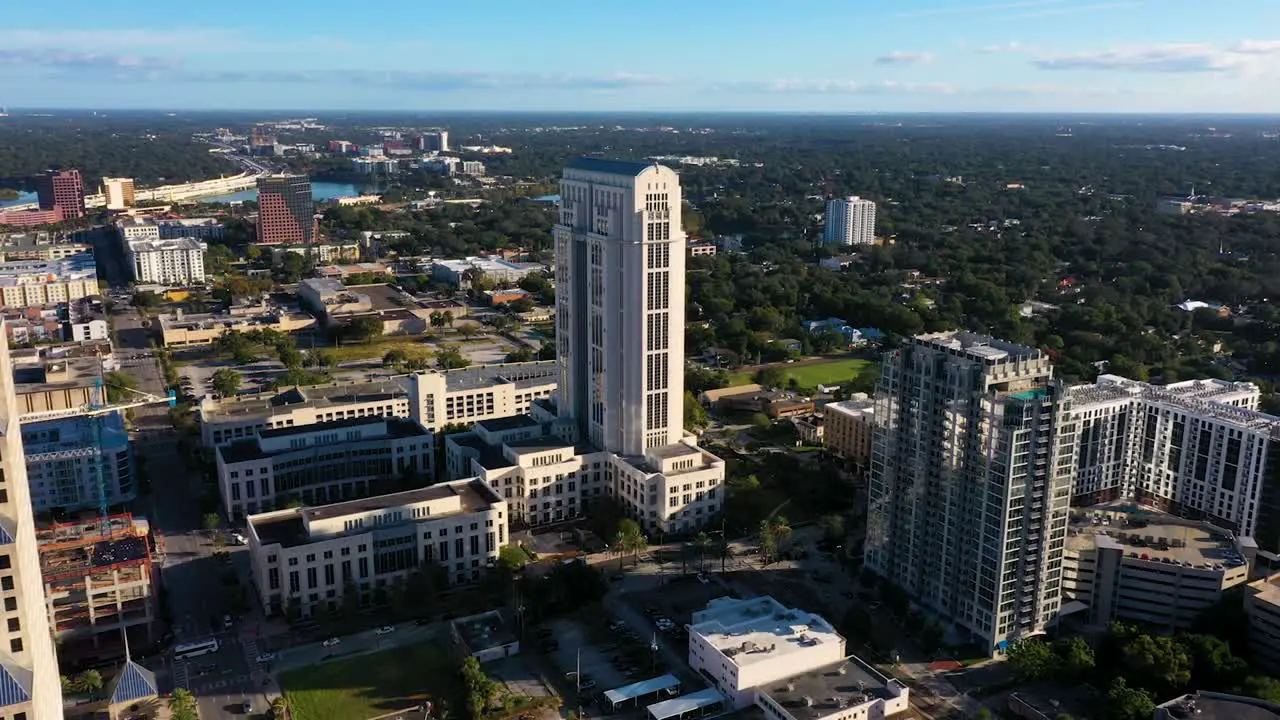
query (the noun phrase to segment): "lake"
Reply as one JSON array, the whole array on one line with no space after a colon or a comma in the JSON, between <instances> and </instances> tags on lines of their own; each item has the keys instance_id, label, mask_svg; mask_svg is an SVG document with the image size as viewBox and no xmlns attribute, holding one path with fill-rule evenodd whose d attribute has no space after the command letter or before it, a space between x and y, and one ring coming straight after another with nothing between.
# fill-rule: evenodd
<instances>
[{"instance_id":1,"label":"lake","mask_svg":"<svg viewBox=\"0 0 1280 720\"><path fill-rule=\"evenodd\" d=\"M318 181L312 181L312 196L315 201L325 201L340 197L361 195L367 192L376 192L376 188L365 186L358 186L352 183L345 183ZM257 200L257 189L252 189L234 193L221 195L198 198L196 202L205 203L225 203Z\"/></svg>"}]
</instances>

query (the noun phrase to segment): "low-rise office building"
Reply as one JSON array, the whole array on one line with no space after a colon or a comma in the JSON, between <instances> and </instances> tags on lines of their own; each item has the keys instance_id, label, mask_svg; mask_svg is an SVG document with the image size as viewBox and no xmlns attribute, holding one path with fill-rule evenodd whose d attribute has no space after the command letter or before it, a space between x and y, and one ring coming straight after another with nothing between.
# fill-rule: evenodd
<instances>
[{"instance_id":1,"label":"low-rise office building","mask_svg":"<svg viewBox=\"0 0 1280 720\"><path fill-rule=\"evenodd\" d=\"M509 502L512 516L530 525L542 525L583 516L594 499L610 495L647 530L661 532L691 531L707 523L723 505L723 461L688 441L650 449L643 457L624 457L573 441L572 425L556 418L544 401L535 401L532 415L495 418L476 422L471 431L446 435L446 464L450 477L479 477Z\"/></svg>"},{"instance_id":2,"label":"low-rise office building","mask_svg":"<svg viewBox=\"0 0 1280 720\"><path fill-rule=\"evenodd\" d=\"M756 688L755 703L771 720L880 720L909 710L909 690L902 682L885 676L869 664L854 656L849 656L841 661Z\"/></svg>"},{"instance_id":3,"label":"low-rise office building","mask_svg":"<svg viewBox=\"0 0 1280 720\"><path fill-rule=\"evenodd\" d=\"M313 327L318 323L312 315L284 307L271 307L263 305L249 312L215 313L186 313L180 310L158 317L158 324L163 345L167 347L204 344L212 343L225 333L269 329L284 333L290 333Z\"/></svg>"},{"instance_id":4,"label":"low-rise office building","mask_svg":"<svg viewBox=\"0 0 1280 720\"><path fill-rule=\"evenodd\" d=\"M205 279L204 256L208 244L193 237L182 237L169 239L143 239L127 241L125 249L125 255L134 280L141 283L149 283L186 285L203 283Z\"/></svg>"},{"instance_id":5,"label":"low-rise office building","mask_svg":"<svg viewBox=\"0 0 1280 720\"><path fill-rule=\"evenodd\" d=\"M260 430L252 437L217 448L217 471L223 508L228 518L238 519L275 508L294 499L309 505L366 497L409 476L429 479L433 474L433 440L432 433L410 419L374 416L316 423L308 426Z\"/></svg>"},{"instance_id":6,"label":"low-rise office building","mask_svg":"<svg viewBox=\"0 0 1280 720\"><path fill-rule=\"evenodd\" d=\"M741 599L725 597L713 599L705 609L694 612L689 630L688 660L690 667L706 679L729 700L733 709L741 709L757 703L757 695L778 694L783 702L763 700L760 707L777 712L776 704L788 709L786 683L818 669L837 666L845 662L845 640L822 616L783 606L770 596Z\"/></svg>"},{"instance_id":7,"label":"low-rise office building","mask_svg":"<svg viewBox=\"0 0 1280 720\"><path fill-rule=\"evenodd\" d=\"M53 260L20 260L0 263L0 298L5 308L17 308L64 303L99 294L94 256L87 253L80 253Z\"/></svg>"},{"instance_id":8,"label":"low-rise office building","mask_svg":"<svg viewBox=\"0 0 1280 720\"><path fill-rule=\"evenodd\" d=\"M31 261L50 260L57 260L74 255L93 252L93 244L69 240L57 234L44 231L31 231L33 232L0 234L0 261L10 261L27 260Z\"/></svg>"},{"instance_id":9,"label":"low-rise office building","mask_svg":"<svg viewBox=\"0 0 1280 720\"><path fill-rule=\"evenodd\" d=\"M425 563L436 563L454 585L476 581L496 560L499 549L507 543L508 516L505 502L480 481L466 479L418 489L310 508L297 508L252 515L247 520L252 571L261 604L272 615L295 607L307 616L322 604L336 610L346 592L355 590L366 604Z\"/></svg>"},{"instance_id":10,"label":"low-rise office building","mask_svg":"<svg viewBox=\"0 0 1280 720\"><path fill-rule=\"evenodd\" d=\"M346 262L357 262L360 258L361 245L355 242L331 242L319 242L309 246L291 244L271 246L271 257L273 265L282 264L287 254L292 253L304 259L310 257L315 263L324 264Z\"/></svg>"},{"instance_id":11,"label":"low-rise office building","mask_svg":"<svg viewBox=\"0 0 1280 720\"><path fill-rule=\"evenodd\" d=\"M1063 613L1085 612L1089 624L1103 627L1115 620L1134 621L1171 629L1185 629L1229 589L1247 582L1256 547L1250 538L1239 538L1211 525L1150 512L1129 512L1123 509L1090 508L1073 512L1062 565Z\"/></svg>"},{"instance_id":12,"label":"low-rise office building","mask_svg":"<svg viewBox=\"0 0 1280 720\"><path fill-rule=\"evenodd\" d=\"M442 260L432 263L431 275L436 280L460 287L468 285L468 278L463 276L470 271L476 271L499 285L516 285L526 275L542 271L542 265L535 263L514 262L492 257L467 257L459 260Z\"/></svg>"},{"instance_id":13,"label":"low-rise office building","mask_svg":"<svg viewBox=\"0 0 1280 720\"><path fill-rule=\"evenodd\" d=\"M554 360L472 367L449 371L429 371L409 375L406 379L412 416L423 425L434 430L451 423L469 423L529 413L535 400L549 397L555 391L558 381L558 366Z\"/></svg>"},{"instance_id":14,"label":"low-rise office building","mask_svg":"<svg viewBox=\"0 0 1280 720\"><path fill-rule=\"evenodd\" d=\"M189 237L203 240L220 239L225 236L225 228L217 218L210 217L196 218L163 218L151 216L127 216L116 221L116 229L125 245L134 240L162 240Z\"/></svg>"}]
</instances>

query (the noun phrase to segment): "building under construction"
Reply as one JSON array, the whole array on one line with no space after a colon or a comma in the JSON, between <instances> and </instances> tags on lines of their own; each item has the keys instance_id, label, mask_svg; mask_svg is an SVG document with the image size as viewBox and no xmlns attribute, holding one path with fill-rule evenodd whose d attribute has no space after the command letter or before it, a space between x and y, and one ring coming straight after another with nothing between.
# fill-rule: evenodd
<instances>
[{"instance_id":1,"label":"building under construction","mask_svg":"<svg viewBox=\"0 0 1280 720\"><path fill-rule=\"evenodd\" d=\"M145 626L148 640L154 616L152 582L152 561L148 527L144 521L136 521L128 513L78 522L59 524L37 529L37 541L51 630L58 641L90 641L95 648L103 633L112 633L108 641L118 640L122 628Z\"/></svg>"}]
</instances>

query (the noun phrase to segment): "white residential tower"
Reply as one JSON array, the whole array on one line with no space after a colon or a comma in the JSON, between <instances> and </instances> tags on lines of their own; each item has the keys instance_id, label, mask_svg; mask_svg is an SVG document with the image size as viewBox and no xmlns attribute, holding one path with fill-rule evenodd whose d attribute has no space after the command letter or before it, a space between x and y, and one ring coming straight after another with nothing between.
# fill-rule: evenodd
<instances>
[{"instance_id":1,"label":"white residential tower","mask_svg":"<svg viewBox=\"0 0 1280 720\"><path fill-rule=\"evenodd\" d=\"M830 245L840 246L869 245L874 244L874 239L876 207L874 202L855 196L830 200L827 205L824 241Z\"/></svg>"}]
</instances>

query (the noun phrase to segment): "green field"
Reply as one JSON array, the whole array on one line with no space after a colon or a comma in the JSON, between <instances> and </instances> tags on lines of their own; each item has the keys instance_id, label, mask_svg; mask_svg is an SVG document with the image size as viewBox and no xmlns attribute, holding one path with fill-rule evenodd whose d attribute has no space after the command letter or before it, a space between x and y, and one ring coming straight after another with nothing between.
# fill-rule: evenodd
<instances>
[{"instance_id":1,"label":"green field","mask_svg":"<svg viewBox=\"0 0 1280 720\"><path fill-rule=\"evenodd\" d=\"M784 368L788 381L794 379L800 388L814 388L818 385L829 385L845 383L854 380L864 373L876 369L875 364L869 360L857 358L844 358L807 364L779 364L775 366ZM741 372L729 375L730 386L753 383L753 373Z\"/></svg>"},{"instance_id":2,"label":"green field","mask_svg":"<svg viewBox=\"0 0 1280 720\"><path fill-rule=\"evenodd\" d=\"M281 678L284 693L289 700L292 720L361 720L407 708L429 699L438 705L442 698L452 705L459 694L457 665L441 643L424 642L419 644L351 658L335 660L285 672ZM459 707L450 709L458 716L464 715Z\"/></svg>"}]
</instances>

